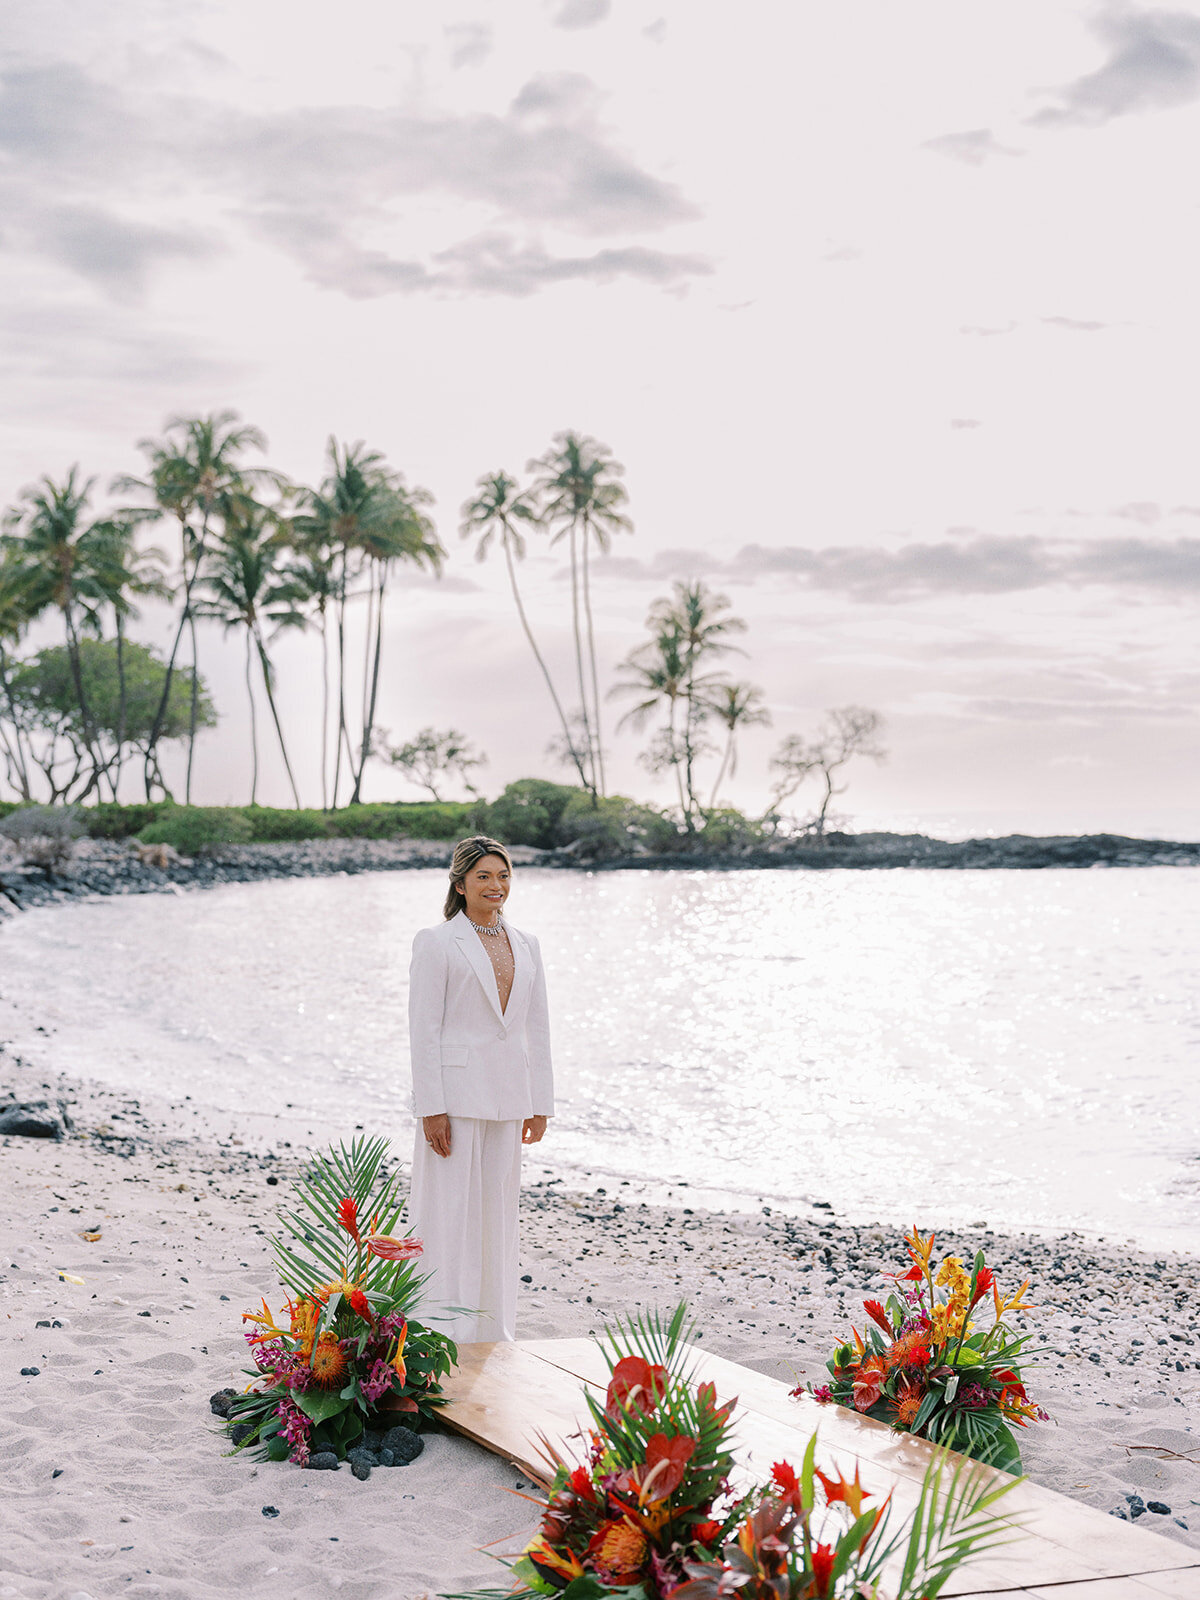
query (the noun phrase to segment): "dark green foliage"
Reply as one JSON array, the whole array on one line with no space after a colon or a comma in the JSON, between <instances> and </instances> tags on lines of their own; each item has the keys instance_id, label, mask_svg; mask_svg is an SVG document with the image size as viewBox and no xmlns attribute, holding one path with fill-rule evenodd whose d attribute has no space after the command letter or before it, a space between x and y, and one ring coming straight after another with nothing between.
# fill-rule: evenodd
<instances>
[{"instance_id":1,"label":"dark green foliage","mask_svg":"<svg viewBox=\"0 0 1200 1600\"><path fill-rule=\"evenodd\" d=\"M589 860L612 860L642 854L659 854L680 848L686 837L665 814L622 796L606 796L595 802L582 791L575 791L563 812L558 829L558 844L578 845L580 857Z\"/></svg>"},{"instance_id":2,"label":"dark green foliage","mask_svg":"<svg viewBox=\"0 0 1200 1600\"><path fill-rule=\"evenodd\" d=\"M528 777L509 784L494 802L476 807L472 819L474 825L507 845L523 845L543 849L554 849L566 842L561 824L564 812L573 799L578 798L591 805L590 797L581 788Z\"/></svg>"},{"instance_id":3,"label":"dark green foliage","mask_svg":"<svg viewBox=\"0 0 1200 1600\"><path fill-rule=\"evenodd\" d=\"M175 809L168 802L129 804L105 803L79 809L79 817L88 837L95 839L117 840L140 835L141 831Z\"/></svg>"},{"instance_id":4,"label":"dark green foliage","mask_svg":"<svg viewBox=\"0 0 1200 1600\"><path fill-rule=\"evenodd\" d=\"M456 839L468 831L473 807L467 803L444 802L354 804L328 814L329 832L333 837L382 839L389 838L414 838L440 840Z\"/></svg>"},{"instance_id":5,"label":"dark green foliage","mask_svg":"<svg viewBox=\"0 0 1200 1600\"><path fill-rule=\"evenodd\" d=\"M248 842L251 836L251 823L242 811L234 808L171 806L160 806L158 819L140 831L139 836L143 844L169 844L186 857L193 855L205 846Z\"/></svg>"},{"instance_id":6,"label":"dark green foliage","mask_svg":"<svg viewBox=\"0 0 1200 1600\"><path fill-rule=\"evenodd\" d=\"M240 809L249 824L251 841L302 841L329 837L329 815L317 809L288 809L257 806L248 806Z\"/></svg>"}]
</instances>

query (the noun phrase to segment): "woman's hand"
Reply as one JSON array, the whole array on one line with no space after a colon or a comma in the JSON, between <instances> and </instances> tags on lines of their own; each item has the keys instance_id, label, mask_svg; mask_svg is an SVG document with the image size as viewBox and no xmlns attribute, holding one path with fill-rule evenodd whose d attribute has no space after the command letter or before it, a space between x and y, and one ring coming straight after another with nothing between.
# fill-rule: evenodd
<instances>
[{"instance_id":1,"label":"woman's hand","mask_svg":"<svg viewBox=\"0 0 1200 1600\"><path fill-rule=\"evenodd\" d=\"M451 1127L449 1115L443 1113L422 1118L424 1137L436 1154L444 1158L449 1156L451 1145Z\"/></svg>"},{"instance_id":2,"label":"woman's hand","mask_svg":"<svg viewBox=\"0 0 1200 1600\"><path fill-rule=\"evenodd\" d=\"M547 1125L547 1118L543 1115L537 1115L524 1119L522 1130L522 1144L531 1144L539 1142L545 1134Z\"/></svg>"}]
</instances>

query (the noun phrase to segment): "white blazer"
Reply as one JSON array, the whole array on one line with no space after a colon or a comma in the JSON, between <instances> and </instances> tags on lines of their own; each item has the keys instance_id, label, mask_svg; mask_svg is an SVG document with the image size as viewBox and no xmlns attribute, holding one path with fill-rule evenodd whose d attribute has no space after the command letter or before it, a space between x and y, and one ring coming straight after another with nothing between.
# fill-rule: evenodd
<instances>
[{"instance_id":1,"label":"white blazer","mask_svg":"<svg viewBox=\"0 0 1200 1600\"><path fill-rule=\"evenodd\" d=\"M506 924L514 958L514 977L506 1011L502 1012L492 963L464 911L437 926L420 930L414 938L410 969L409 1020L414 1109L418 1118L441 1113L487 1120L514 1120L554 1114L548 1008L544 973L537 939Z\"/></svg>"}]
</instances>

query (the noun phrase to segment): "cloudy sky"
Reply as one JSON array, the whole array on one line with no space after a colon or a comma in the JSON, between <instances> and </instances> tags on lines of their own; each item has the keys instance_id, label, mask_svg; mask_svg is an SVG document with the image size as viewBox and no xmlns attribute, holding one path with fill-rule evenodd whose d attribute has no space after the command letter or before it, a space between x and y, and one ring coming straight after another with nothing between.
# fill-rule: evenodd
<instances>
[{"instance_id":1,"label":"cloudy sky","mask_svg":"<svg viewBox=\"0 0 1200 1600\"><path fill-rule=\"evenodd\" d=\"M233 407L268 433L272 465L315 482L327 436L364 440L431 493L450 558L443 581L400 582L388 619L382 722L398 735L428 724L460 727L490 755L486 787L547 768L551 717L497 564L476 565L457 535L458 508L484 470L519 471L568 426L605 440L625 466L634 522L596 578L602 672L638 642L647 606L677 577L704 576L751 625L734 673L764 686L774 727L747 735L732 796L747 806L765 799L767 756L785 733L812 733L826 707L860 702L887 716L890 761L860 771L844 804L860 826L1166 832L1197 837L1200 545L1200 190L1200 7L932 0L697 5L694 0L346 0L336 9L306 1L15 0L0 41L0 502L76 461L106 484L171 414ZM249 782L239 654L216 632L202 643L223 724L201 747L200 798L242 800ZM312 636L279 644L280 693L308 799L316 798L317 643ZM570 601L557 553L537 539L522 572L532 618L567 688ZM613 741L612 774L625 791L656 793L629 732ZM140 636L164 639L166 616L146 613ZM409 794L381 768L369 793ZM286 800L281 773L268 763L267 798Z\"/></svg>"}]
</instances>

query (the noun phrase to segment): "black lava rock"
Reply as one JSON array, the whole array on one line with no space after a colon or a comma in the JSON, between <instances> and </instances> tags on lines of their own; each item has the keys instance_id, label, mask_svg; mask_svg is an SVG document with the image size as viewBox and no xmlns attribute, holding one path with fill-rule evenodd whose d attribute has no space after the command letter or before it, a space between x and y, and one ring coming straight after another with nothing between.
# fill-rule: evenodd
<instances>
[{"instance_id":1,"label":"black lava rock","mask_svg":"<svg viewBox=\"0 0 1200 1600\"><path fill-rule=\"evenodd\" d=\"M389 1468L396 1465L396 1459L393 1453L390 1449L384 1447L379 1450L379 1466Z\"/></svg>"},{"instance_id":2,"label":"black lava rock","mask_svg":"<svg viewBox=\"0 0 1200 1600\"><path fill-rule=\"evenodd\" d=\"M358 1448L376 1452L381 1448L384 1435L382 1431L367 1429L363 1432Z\"/></svg>"},{"instance_id":3,"label":"black lava rock","mask_svg":"<svg viewBox=\"0 0 1200 1600\"><path fill-rule=\"evenodd\" d=\"M230 1430L230 1438L235 1447L240 1445L254 1433L254 1425L250 1423L240 1423L233 1426Z\"/></svg>"},{"instance_id":4,"label":"black lava rock","mask_svg":"<svg viewBox=\"0 0 1200 1600\"><path fill-rule=\"evenodd\" d=\"M360 1445L347 1451L346 1459L352 1463L363 1461L371 1467L379 1464L378 1453Z\"/></svg>"},{"instance_id":5,"label":"black lava rock","mask_svg":"<svg viewBox=\"0 0 1200 1600\"><path fill-rule=\"evenodd\" d=\"M521 1276L521 1283L532 1284L532 1274L525 1274Z\"/></svg>"},{"instance_id":6,"label":"black lava rock","mask_svg":"<svg viewBox=\"0 0 1200 1600\"><path fill-rule=\"evenodd\" d=\"M0 1135L18 1136L61 1140L72 1124L61 1101L56 1108L45 1100L26 1102L12 1101L0 1107Z\"/></svg>"},{"instance_id":7,"label":"black lava rock","mask_svg":"<svg viewBox=\"0 0 1200 1600\"><path fill-rule=\"evenodd\" d=\"M1169 1515L1171 1512L1171 1507L1162 1502L1154 1501L1146 1503L1146 1511L1161 1515Z\"/></svg>"},{"instance_id":8,"label":"black lava rock","mask_svg":"<svg viewBox=\"0 0 1200 1600\"><path fill-rule=\"evenodd\" d=\"M424 1447L424 1440L411 1429L399 1425L390 1429L383 1439L383 1447L392 1453L394 1465L409 1464L420 1455Z\"/></svg>"},{"instance_id":9,"label":"black lava rock","mask_svg":"<svg viewBox=\"0 0 1200 1600\"><path fill-rule=\"evenodd\" d=\"M351 1463L351 1469L353 1477L360 1481L365 1481L371 1476L371 1465L365 1460L360 1459Z\"/></svg>"},{"instance_id":10,"label":"black lava rock","mask_svg":"<svg viewBox=\"0 0 1200 1600\"><path fill-rule=\"evenodd\" d=\"M209 1403L212 1414L222 1417L226 1416L232 1401L238 1397L238 1390L227 1388L212 1394Z\"/></svg>"},{"instance_id":11,"label":"black lava rock","mask_svg":"<svg viewBox=\"0 0 1200 1600\"><path fill-rule=\"evenodd\" d=\"M1125 1498L1128 1505L1130 1518L1134 1520L1146 1512L1146 1505L1141 1496L1134 1493L1126 1494Z\"/></svg>"},{"instance_id":12,"label":"black lava rock","mask_svg":"<svg viewBox=\"0 0 1200 1600\"><path fill-rule=\"evenodd\" d=\"M55 1479L63 1474L64 1469L58 1468L57 1467L52 1470L52 1479Z\"/></svg>"},{"instance_id":13,"label":"black lava rock","mask_svg":"<svg viewBox=\"0 0 1200 1600\"><path fill-rule=\"evenodd\" d=\"M319 1452L310 1456L308 1465L310 1470L337 1470L339 1466L338 1458L334 1452Z\"/></svg>"},{"instance_id":14,"label":"black lava rock","mask_svg":"<svg viewBox=\"0 0 1200 1600\"><path fill-rule=\"evenodd\" d=\"M33 1366L21 1368L20 1376L35 1376L40 1375L40 1369Z\"/></svg>"},{"instance_id":15,"label":"black lava rock","mask_svg":"<svg viewBox=\"0 0 1200 1600\"><path fill-rule=\"evenodd\" d=\"M279 1509L271 1505L262 1506L262 1515L266 1518L271 1519L279 1516Z\"/></svg>"},{"instance_id":16,"label":"black lava rock","mask_svg":"<svg viewBox=\"0 0 1200 1600\"><path fill-rule=\"evenodd\" d=\"M279 1181L277 1177L273 1175L268 1175L265 1181L268 1186L277 1186Z\"/></svg>"}]
</instances>

